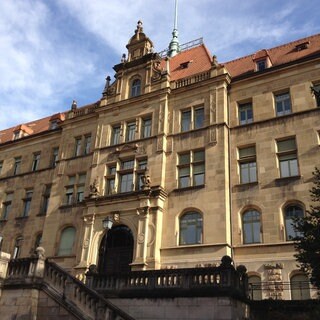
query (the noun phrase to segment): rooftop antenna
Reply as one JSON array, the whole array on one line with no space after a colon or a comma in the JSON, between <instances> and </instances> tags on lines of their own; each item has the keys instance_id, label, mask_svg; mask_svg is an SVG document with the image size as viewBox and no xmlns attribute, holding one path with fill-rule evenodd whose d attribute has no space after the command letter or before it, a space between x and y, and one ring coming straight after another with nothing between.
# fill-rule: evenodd
<instances>
[{"instance_id":1,"label":"rooftop antenna","mask_svg":"<svg viewBox=\"0 0 320 320\"><path fill-rule=\"evenodd\" d=\"M179 44L178 35L177 23L178 19L178 0L175 0L175 13L174 22L174 26L172 34L172 39L169 45L167 56L169 57L173 57L174 56L179 52L180 52L180 48Z\"/></svg>"}]
</instances>

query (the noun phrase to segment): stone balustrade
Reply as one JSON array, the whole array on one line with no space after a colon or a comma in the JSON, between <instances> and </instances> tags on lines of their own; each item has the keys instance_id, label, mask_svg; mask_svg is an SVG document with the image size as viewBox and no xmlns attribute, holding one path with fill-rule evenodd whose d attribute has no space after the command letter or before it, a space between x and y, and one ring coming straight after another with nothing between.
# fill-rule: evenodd
<instances>
[{"instance_id":1,"label":"stone balustrade","mask_svg":"<svg viewBox=\"0 0 320 320\"><path fill-rule=\"evenodd\" d=\"M225 294L235 296L242 298L246 298L248 294L247 289L247 279L245 267L240 267L236 270L232 264L232 260L226 256L219 267L194 268L176 269L170 269L143 271L135 271L125 274L98 274L94 266L90 267L86 277L88 286L92 288L107 297L153 297L204 296L220 296Z\"/></svg>"}]
</instances>

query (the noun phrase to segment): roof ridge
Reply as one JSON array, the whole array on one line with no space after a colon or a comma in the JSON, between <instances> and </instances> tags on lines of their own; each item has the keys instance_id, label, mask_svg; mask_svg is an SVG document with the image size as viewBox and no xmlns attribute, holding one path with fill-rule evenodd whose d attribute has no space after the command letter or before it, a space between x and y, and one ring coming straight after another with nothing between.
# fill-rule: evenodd
<instances>
[{"instance_id":1,"label":"roof ridge","mask_svg":"<svg viewBox=\"0 0 320 320\"><path fill-rule=\"evenodd\" d=\"M226 64L242 60L252 56L256 53L262 50L272 51L277 49L289 46L295 43L310 39L315 37L320 36L320 33L319 33L306 37L302 38L283 44L273 47L269 48L265 48L259 49L253 53L247 55L231 60L222 63L225 64Z\"/></svg>"}]
</instances>

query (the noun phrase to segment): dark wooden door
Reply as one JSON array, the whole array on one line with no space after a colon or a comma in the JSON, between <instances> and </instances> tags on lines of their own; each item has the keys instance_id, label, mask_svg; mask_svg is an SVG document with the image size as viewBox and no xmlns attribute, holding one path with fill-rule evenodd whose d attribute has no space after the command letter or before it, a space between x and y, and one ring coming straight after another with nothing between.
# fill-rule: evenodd
<instances>
[{"instance_id":1,"label":"dark wooden door","mask_svg":"<svg viewBox=\"0 0 320 320\"><path fill-rule=\"evenodd\" d=\"M133 236L131 231L128 227L123 225L113 227L111 230L110 229L104 237L101 242L99 253L99 272L103 273L126 272L130 272L130 263L132 262L133 254Z\"/></svg>"}]
</instances>

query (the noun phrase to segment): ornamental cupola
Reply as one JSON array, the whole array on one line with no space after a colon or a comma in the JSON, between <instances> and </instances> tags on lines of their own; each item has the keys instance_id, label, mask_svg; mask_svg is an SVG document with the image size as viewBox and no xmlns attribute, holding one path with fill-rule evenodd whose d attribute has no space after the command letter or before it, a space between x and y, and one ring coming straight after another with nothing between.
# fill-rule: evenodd
<instances>
[{"instance_id":1,"label":"ornamental cupola","mask_svg":"<svg viewBox=\"0 0 320 320\"><path fill-rule=\"evenodd\" d=\"M137 24L137 27L134 34L129 41L129 42L126 47L128 50L128 57L126 61L126 62L130 62L137 59L141 58L141 57L153 52L153 44L151 40L147 37L143 31L142 23L143 22L139 20ZM122 58L125 59L125 57Z\"/></svg>"}]
</instances>

